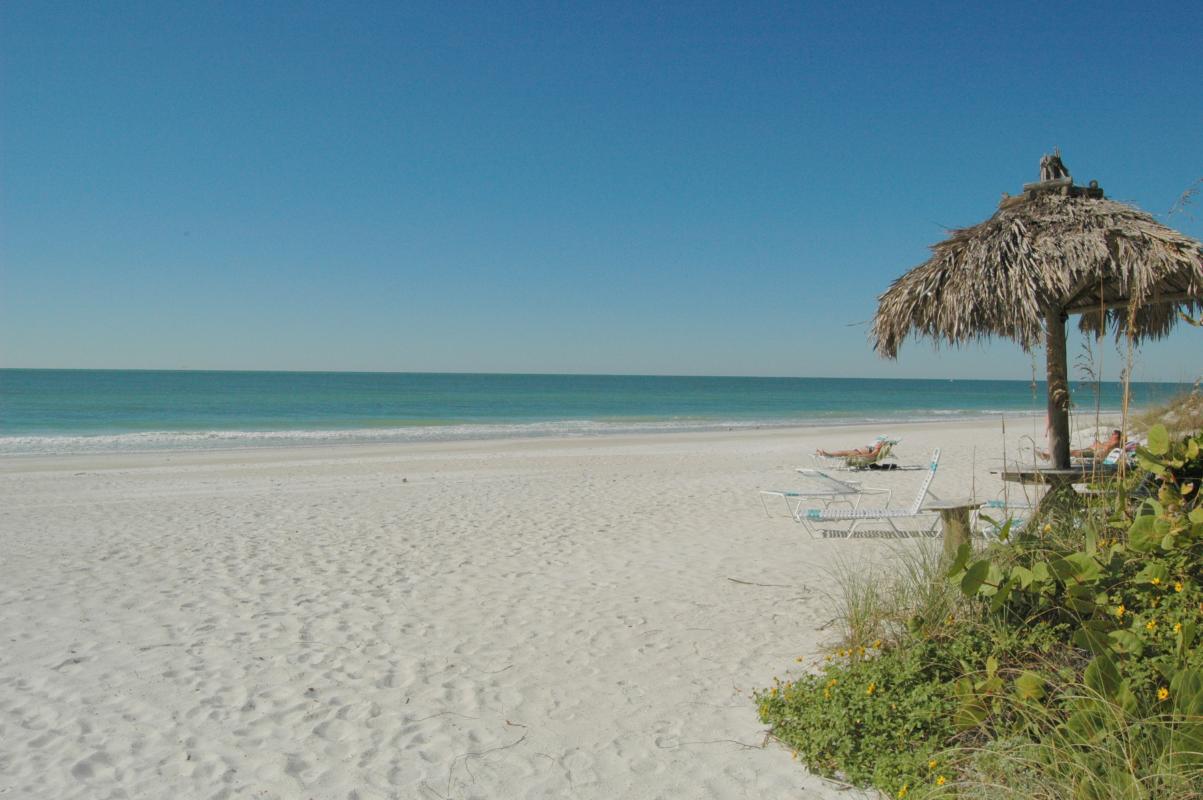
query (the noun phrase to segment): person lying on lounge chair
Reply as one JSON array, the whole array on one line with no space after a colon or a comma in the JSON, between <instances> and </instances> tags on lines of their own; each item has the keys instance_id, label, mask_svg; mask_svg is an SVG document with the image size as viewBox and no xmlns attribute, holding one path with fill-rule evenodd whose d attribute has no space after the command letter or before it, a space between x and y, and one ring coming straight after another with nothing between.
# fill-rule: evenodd
<instances>
[{"instance_id":1,"label":"person lying on lounge chair","mask_svg":"<svg viewBox=\"0 0 1203 800\"><path fill-rule=\"evenodd\" d=\"M1114 429L1109 437L1104 441L1095 441L1089 447L1078 449L1071 449L1070 457L1104 459L1112 450L1123 447L1122 432L1118 429ZM1046 451L1040 451L1039 456L1046 460L1050 458L1050 454Z\"/></svg>"},{"instance_id":2,"label":"person lying on lounge chair","mask_svg":"<svg viewBox=\"0 0 1203 800\"><path fill-rule=\"evenodd\" d=\"M884 440L880 439L869 445L861 448L857 448L846 450L834 450L830 451L817 448L816 453L821 456L834 457L864 457L866 458L876 456L888 442Z\"/></svg>"}]
</instances>

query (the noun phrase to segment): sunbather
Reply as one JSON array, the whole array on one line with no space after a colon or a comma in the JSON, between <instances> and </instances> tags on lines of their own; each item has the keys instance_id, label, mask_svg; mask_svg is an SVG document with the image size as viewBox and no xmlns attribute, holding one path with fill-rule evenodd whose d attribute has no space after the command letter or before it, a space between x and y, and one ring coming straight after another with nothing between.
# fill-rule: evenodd
<instances>
[{"instance_id":1,"label":"sunbather","mask_svg":"<svg viewBox=\"0 0 1203 800\"><path fill-rule=\"evenodd\" d=\"M1104 441L1095 441L1089 447L1070 450L1070 457L1103 459L1113 450L1123 446L1122 432L1118 429L1113 429L1111 435ZM1046 451L1039 452L1040 457L1047 460L1051 455Z\"/></svg>"},{"instance_id":2,"label":"sunbather","mask_svg":"<svg viewBox=\"0 0 1203 800\"><path fill-rule=\"evenodd\" d=\"M857 448L846 450L834 450L830 451L817 448L816 453L821 456L834 457L872 457L877 455L887 443L887 440L880 439L869 445L861 448Z\"/></svg>"}]
</instances>

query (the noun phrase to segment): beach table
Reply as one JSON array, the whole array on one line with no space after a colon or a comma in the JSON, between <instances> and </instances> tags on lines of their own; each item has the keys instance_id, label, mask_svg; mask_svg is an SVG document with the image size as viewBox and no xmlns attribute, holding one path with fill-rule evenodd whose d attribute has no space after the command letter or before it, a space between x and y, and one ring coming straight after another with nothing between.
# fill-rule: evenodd
<instances>
[{"instance_id":1,"label":"beach table","mask_svg":"<svg viewBox=\"0 0 1203 800\"><path fill-rule=\"evenodd\" d=\"M997 474L1005 481L1029 484L1043 484L1048 486L1050 490L1070 486L1074 483L1083 483L1098 473L1093 467L1077 466L1068 468L1015 467L998 470L992 470L992 474Z\"/></svg>"},{"instance_id":2,"label":"beach table","mask_svg":"<svg viewBox=\"0 0 1203 800\"><path fill-rule=\"evenodd\" d=\"M1117 468L1111 465L1085 464L1065 468L1018 467L999 470L993 470L992 474L998 475L1005 481L1036 485L1045 485L1048 490L1037 504L1036 513L1038 513L1045 502L1058 495L1074 499L1079 494L1074 489L1074 484L1088 483L1106 475L1114 475Z\"/></svg>"},{"instance_id":3,"label":"beach table","mask_svg":"<svg viewBox=\"0 0 1203 800\"><path fill-rule=\"evenodd\" d=\"M937 512L941 520L943 540L943 556L950 563L954 558L961 544L969 541L971 534L971 518L972 512L982 507L984 503L968 499L953 499L933 502L924 505L922 510Z\"/></svg>"}]
</instances>

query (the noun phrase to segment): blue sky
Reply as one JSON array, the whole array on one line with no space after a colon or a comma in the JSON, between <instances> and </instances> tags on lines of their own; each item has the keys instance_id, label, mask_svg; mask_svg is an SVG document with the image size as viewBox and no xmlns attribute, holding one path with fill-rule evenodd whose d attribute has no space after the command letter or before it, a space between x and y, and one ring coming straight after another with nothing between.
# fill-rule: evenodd
<instances>
[{"instance_id":1,"label":"blue sky","mask_svg":"<svg viewBox=\"0 0 1203 800\"><path fill-rule=\"evenodd\" d=\"M868 347L864 322L890 281L923 259L947 227L972 224L992 214L1000 195L1036 178L1039 156L1058 145L1077 180L1097 179L1109 195L1162 215L1203 173L1203 3L827 4L690 4L29 3L0 4L0 366L488 371L1027 378L1034 360L1007 342L950 351L908 342L898 362L881 361ZM1188 328L1145 348L1137 378L1177 380L1198 377L1201 332ZM1203 237L1202 204L1166 222ZM1107 372L1121 360L1110 345L1102 358Z\"/></svg>"}]
</instances>

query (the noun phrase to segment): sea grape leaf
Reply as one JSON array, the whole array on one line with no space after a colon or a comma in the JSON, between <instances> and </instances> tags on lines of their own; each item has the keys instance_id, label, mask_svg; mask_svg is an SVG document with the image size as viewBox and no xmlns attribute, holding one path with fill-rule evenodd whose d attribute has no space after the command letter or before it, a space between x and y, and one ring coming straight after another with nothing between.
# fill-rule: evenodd
<instances>
[{"instance_id":1,"label":"sea grape leaf","mask_svg":"<svg viewBox=\"0 0 1203 800\"><path fill-rule=\"evenodd\" d=\"M1040 700L1044 695L1044 680L1037 673L1030 671L1024 671L1015 681L1015 688L1017 696L1021 699L1026 700Z\"/></svg>"},{"instance_id":2,"label":"sea grape leaf","mask_svg":"<svg viewBox=\"0 0 1203 800\"><path fill-rule=\"evenodd\" d=\"M1178 654L1180 657L1189 651L1194 641L1197 629L1197 624L1193 622L1182 624L1181 630L1177 634L1179 639L1178 648Z\"/></svg>"},{"instance_id":3,"label":"sea grape leaf","mask_svg":"<svg viewBox=\"0 0 1203 800\"><path fill-rule=\"evenodd\" d=\"M1107 653L1110 648L1110 641L1107 636L1109 626L1101 620L1087 620L1073 635L1072 639L1074 644L1089 651L1095 655L1101 655Z\"/></svg>"},{"instance_id":4,"label":"sea grape leaf","mask_svg":"<svg viewBox=\"0 0 1203 800\"><path fill-rule=\"evenodd\" d=\"M1076 552L1064 557L1064 561L1071 567L1070 577L1079 583L1085 583L1098 580L1101 574L1101 568L1098 562L1085 552Z\"/></svg>"},{"instance_id":5,"label":"sea grape leaf","mask_svg":"<svg viewBox=\"0 0 1203 800\"><path fill-rule=\"evenodd\" d=\"M1008 600L1014 586L1015 581L1014 576L1001 582L990 603L990 611L995 614L1002 609Z\"/></svg>"},{"instance_id":6,"label":"sea grape leaf","mask_svg":"<svg viewBox=\"0 0 1203 800\"><path fill-rule=\"evenodd\" d=\"M990 562L986 577L978 593L984 596L991 596L996 595L1003 583L1003 574L1001 568L992 562Z\"/></svg>"},{"instance_id":7,"label":"sea grape leaf","mask_svg":"<svg viewBox=\"0 0 1203 800\"><path fill-rule=\"evenodd\" d=\"M1131 655L1139 655L1143 648L1143 643L1139 636L1130 630L1124 629L1111 631L1108 635L1113 644L1113 648L1118 652Z\"/></svg>"},{"instance_id":8,"label":"sea grape leaf","mask_svg":"<svg viewBox=\"0 0 1203 800\"><path fill-rule=\"evenodd\" d=\"M947 577L951 578L963 570L972 552L972 545L968 542L962 542L957 549L955 556L947 572Z\"/></svg>"},{"instance_id":9,"label":"sea grape leaf","mask_svg":"<svg viewBox=\"0 0 1203 800\"><path fill-rule=\"evenodd\" d=\"M1152 583L1156 580L1159 583L1164 583L1168 578L1168 570L1165 564L1155 562L1147 565L1135 576L1134 580L1140 583Z\"/></svg>"},{"instance_id":10,"label":"sea grape leaf","mask_svg":"<svg viewBox=\"0 0 1203 800\"><path fill-rule=\"evenodd\" d=\"M961 582L961 588L963 593L967 596L972 597L976 595L989 573L991 562L988 560L980 560L969 567Z\"/></svg>"},{"instance_id":11,"label":"sea grape leaf","mask_svg":"<svg viewBox=\"0 0 1203 800\"><path fill-rule=\"evenodd\" d=\"M1169 449L1169 436L1167 430L1164 425L1159 424L1152 427L1148 432L1148 442L1146 449L1151 453L1158 456L1166 454Z\"/></svg>"},{"instance_id":12,"label":"sea grape leaf","mask_svg":"<svg viewBox=\"0 0 1203 800\"><path fill-rule=\"evenodd\" d=\"M1161 463L1150 459L1142 451L1138 450L1138 456L1137 458L1138 464L1141 469L1159 476L1164 476L1167 471Z\"/></svg>"},{"instance_id":13,"label":"sea grape leaf","mask_svg":"<svg viewBox=\"0 0 1203 800\"><path fill-rule=\"evenodd\" d=\"M1114 662L1108 655L1100 654L1094 657L1088 665L1084 674L1084 681L1086 686L1105 698L1110 699L1115 698L1121 683L1121 678Z\"/></svg>"},{"instance_id":14,"label":"sea grape leaf","mask_svg":"<svg viewBox=\"0 0 1203 800\"><path fill-rule=\"evenodd\" d=\"M1096 743L1111 737L1111 732L1108 728L1109 715L1102 710L1101 704L1082 701L1080 704L1082 708L1071 715L1066 723L1066 727L1075 734L1075 738L1085 742Z\"/></svg>"},{"instance_id":15,"label":"sea grape leaf","mask_svg":"<svg viewBox=\"0 0 1203 800\"><path fill-rule=\"evenodd\" d=\"M1000 542L1008 542L1015 521L1013 517L1009 517L1001 526L999 526L996 535Z\"/></svg>"},{"instance_id":16,"label":"sea grape leaf","mask_svg":"<svg viewBox=\"0 0 1203 800\"><path fill-rule=\"evenodd\" d=\"M1197 668L1187 668L1179 671L1170 682L1170 690L1175 709L1182 714L1189 716L1203 715L1203 672Z\"/></svg>"},{"instance_id":17,"label":"sea grape leaf","mask_svg":"<svg viewBox=\"0 0 1203 800\"><path fill-rule=\"evenodd\" d=\"M960 704L954 714L954 726L960 730L969 730L977 727L987 718L989 711L985 704L976 700Z\"/></svg>"},{"instance_id":18,"label":"sea grape leaf","mask_svg":"<svg viewBox=\"0 0 1203 800\"><path fill-rule=\"evenodd\" d=\"M1063 557L1054 558L1048 563L1051 569L1058 579L1070 585L1084 583L1097 580L1101 573L1101 568L1097 561L1084 552L1075 552Z\"/></svg>"},{"instance_id":19,"label":"sea grape leaf","mask_svg":"<svg viewBox=\"0 0 1203 800\"><path fill-rule=\"evenodd\" d=\"M1150 514L1136 517L1128 531L1129 547L1136 552L1151 552L1157 545L1162 535L1156 531L1155 524L1156 518Z\"/></svg>"}]
</instances>

